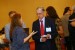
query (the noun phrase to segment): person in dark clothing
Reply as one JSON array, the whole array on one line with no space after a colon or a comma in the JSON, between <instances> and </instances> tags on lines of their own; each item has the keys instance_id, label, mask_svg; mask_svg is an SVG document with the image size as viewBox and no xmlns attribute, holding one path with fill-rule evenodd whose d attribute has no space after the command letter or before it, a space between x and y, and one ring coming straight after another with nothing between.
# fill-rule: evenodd
<instances>
[{"instance_id":1,"label":"person in dark clothing","mask_svg":"<svg viewBox=\"0 0 75 50\"><path fill-rule=\"evenodd\" d=\"M55 21L56 28L58 33L58 35L55 39L55 40L58 50L65 50L64 41L63 43L64 39L63 36L64 38L63 33L63 29L61 21L54 7L53 6L49 6L46 8L47 16L46 14L47 18L52 19ZM62 41L62 39L63 39L63 40Z\"/></svg>"},{"instance_id":2,"label":"person in dark clothing","mask_svg":"<svg viewBox=\"0 0 75 50\"><path fill-rule=\"evenodd\" d=\"M75 7L73 7L73 13L72 14L69 18L68 28L69 30L70 35L70 39L72 47L73 50L75 50Z\"/></svg>"},{"instance_id":3,"label":"person in dark clothing","mask_svg":"<svg viewBox=\"0 0 75 50\"><path fill-rule=\"evenodd\" d=\"M4 34L4 26L1 31L0 29L0 34Z\"/></svg>"},{"instance_id":4,"label":"person in dark clothing","mask_svg":"<svg viewBox=\"0 0 75 50\"><path fill-rule=\"evenodd\" d=\"M64 32L65 42L65 43L67 50L71 50L71 46L69 38L69 34L68 25L68 21L71 14L71 8L69 7L65 7L63 15L61 19Z\"/></svg>"},{"instance_id":5,"label":"person in dark clothing","mask_svg":"<svg viewBox=\"0 0 75 50\"><path fill-rule=\"evenodd\" d=\"M9 47L8 42L4 41L7 39L3 38L4 39L0 38L0 41L3 41L1 42L0 43L0 49L3 50L1 49L6 50L3 48L8 47ZM4 32L4 26L0 31L0 36L3 37L5 37L2 35L6 34Z\"/></svg>"},{"instance_id":6,"label":"person in dark clothing","mask_svg":"<svg viewBox=\"0 0 75 50\"><path fill-rule=\"evenodd\" d=\"M34 35L32 37L35 42L35 50L57 50L55 42L55 39L57 35L57 33L54 21L51 19L46 18L44 15L44 8L42 7L38 7L36 11L37 13L38 19L37 20L33 22L32 29L32 30L37 31L39 31Z\"/></svg>"}]
</instances>

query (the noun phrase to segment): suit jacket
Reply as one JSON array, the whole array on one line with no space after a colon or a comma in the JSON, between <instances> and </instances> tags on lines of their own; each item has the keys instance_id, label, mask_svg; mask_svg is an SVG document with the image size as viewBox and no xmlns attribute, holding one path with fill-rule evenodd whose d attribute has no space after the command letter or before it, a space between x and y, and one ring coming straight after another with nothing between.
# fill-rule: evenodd
<instances>
[{"instance_id":1,"label":"suit jacket","mask_svg":"<svg viewBox=\"0 0 75 50\"><path fill-rule=\"evenodd\" d=\"M69 21L68 25L69 35L70 33L69 37L70 35L70 40L73 41L75 41L75 27L73 27L70 23L73 21ZM69 18L69 20L75 19L75 13L73 13Z\"/></svg>"},{"instance_id":2,"label":"suit jacket","mask_svg":"<svg viewBox=\"0 0 75 50\"><path fill-rule=\"evenodd\" d=\"M13 33L12 37L11 48L11 50L30 50L29 47L29 43L28 42L24 43L24 38L28 36L27 35L23 29L24 28L22 28L18 26L13 30L13 31L12 35Z\"/></svg>"},{"instance_id":3,"label":"suit jacket","mask_svg":"<svg viewBox=\"0 0 75 50\"><path fill-rule=\"evenodd\" d=\"M49 19L45 17L45 34L51 34L51 39L49 39L45 42L40 42L41 35L40 30L40 26L39 19L33 22L32 31L34 30L35 31L39 31L32 37L35 42L35 50L57 50L55 43L55 38L57 35L56 27L55 26L55 22L51 19ZM46 32L46 27L51 27L51 32Z\"/></svg>"}]
</instances>

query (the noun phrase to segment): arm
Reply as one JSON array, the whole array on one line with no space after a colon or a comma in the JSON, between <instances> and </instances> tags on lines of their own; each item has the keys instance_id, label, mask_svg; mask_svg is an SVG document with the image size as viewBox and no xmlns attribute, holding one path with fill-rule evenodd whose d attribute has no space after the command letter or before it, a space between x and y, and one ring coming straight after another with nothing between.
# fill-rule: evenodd
<instances>
[{"instance_id":1,"label":"arm","mask_svg":"<svg viewBox=\"0 0 75 50\"><path fill-rule=\"evenodd\" d=\"M57 25L58 29L57 28L58 34L62 37L64 37L64 35L62 23L61 19L57 19L58 23L57 21Z\"/></svg>"},{"instance_id":2,"label":"arm","mask_svg":"<svg viewBox=\"0 0 75 50\"><path fill-rule=\"evenodd\" d=\"M8 25L6 25L4 29L6 30L4 30L6 39L8 39L10 42L9 31L10 26Z\"/></svg>"},{"instance_id":3,"label":"arm","mask_svg":"<svg viewBox=\"0 0 75 50\"><path fill-rule=\"evenodd\" d=\"M71 26L75 27L75 13L73 13L69 18L69 22Z\"/></svg>"},{"instance_id":4,"label":"arm","mask_svg":"<svg viewBox=\"0 0 75 50\"><path fill-rule=\"evenodd\" d=\"M62 37L64 37L63 28L62 26L59 26L58 34Z\"/></svg>"},{"instance_id":5,"label":"arm","mask_svg":"<svg viewBox=\"0 0 75 50\"><path fill-rule=\"evenodd\" d=\"M51 23L51 28L52 32L50 33L51 35L51 39L55 39L58 34L56 28L55 22L53 20L49 23Z\"/></svg>"},{"instance_id":6,"label":"arm","mask_svg":"<svg viewBox=\"0 0 75 50\"><path fill-rule=\"evenodd\" d=\"M39 30L35 35L32 36L32 39L37 42L40 42L40 38L41 38L39 34ZM34 23L33 23L32 27L32 31L37 31L37 27L35 26L38 24Z\"/></svg>"},{"instance_id":7,"label":"arm","mask_svg":"<svg viewBox=\"0 0 75 50\"><path fill-rule=\"evenodd\" d=\"M71 24L71 26L75 27L75 21L73 21L69 24Z\"/></svg>"},{"instance_id":8,"label":"arm","mask_svg":"<svg viewBox=\"0 0 75 50\"><path fill-rule=\"evenodd\" d=\"M38 32L34 32L34 30L28 37L24 38L24 43L28 41L33 35L37 33Z\"/></svg>"},{"instance_id":9,"label":"arm","mask_svg":"<svg viewBox=\"0 0 75 50\"><path fill-rule=\"evenodd\" d=\"M14 35L13 39L15 42L15 39L17 44L21 44L25 43L35 34L37 33L33 31L27 38L27 36L23 29L21 28L16 28L14 31Z\"/></svg>"}]
</instances>

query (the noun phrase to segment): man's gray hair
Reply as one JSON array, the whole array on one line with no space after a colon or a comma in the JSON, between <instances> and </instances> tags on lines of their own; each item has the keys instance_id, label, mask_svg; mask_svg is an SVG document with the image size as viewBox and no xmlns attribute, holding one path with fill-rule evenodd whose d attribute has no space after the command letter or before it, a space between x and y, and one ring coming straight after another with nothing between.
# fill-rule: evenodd
<instances>
[{"instance_id":1,"label":"man's gray hair","mask_svg":"<svg viewBox=\"0 0 75 50\"><path fill-rule=\"evenodd\" d=\"M45 11L44 7L37 7L37 9L35 10L42 9L40 10Z\"/></svg>"}]
</instances>

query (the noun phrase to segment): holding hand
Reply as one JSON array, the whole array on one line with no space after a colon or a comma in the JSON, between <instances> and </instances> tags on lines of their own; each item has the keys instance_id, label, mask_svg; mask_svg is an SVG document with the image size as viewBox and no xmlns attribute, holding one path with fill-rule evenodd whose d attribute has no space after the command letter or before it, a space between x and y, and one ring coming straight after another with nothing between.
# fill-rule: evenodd
<instances>
[{"instance_id":1,"label":"holding hand","mask_svg":"<svg viewBox=\"0 0 75 50\"><path fill-rule=\"evenodd\" d=\"M51 35L49 34L47 34L47 39L51 39Z\"/></svg>"},{"instance_id":2,"label":"holding hand","mask_svg":"<svg viewBox=\"0 0 75 50\"><path fill-rule=\"evenodd\" d=\"M40 38L41 42L46 42L47 38L47 35L45 35L41 36L41 40Z\"/></svg>"},{"instance_id":3,"label":"holding hand","mask_svg":"<svg viewBox=\"0 0 75 50\"><path fill-rule=\"evenodd\" d=\"M42 35L40 41L42 42L46 42L48 40L46 39L51 39L51 35L49 34L45 35Z\"/></svg>"},{"instance_id":4,"label":"holding hand","mask_svg":"<svg viewBox=\"0 0 75 50\"><path fill-rule=\"evenodd\" d=\"M42 42L46 42L47 38L44 37L42 38L41 39Z\"/></svg>"},{"instance_id":5,"label":"holding hand","mask_svg":"<svg viewBox=\"0 0 75 50\"><path fill-rule=\"evenodd\" d=\"M34 32L34 31L30 34L33 35L35 34L39 31Z\"/></svg>"},{"instance_id":6,"label":"holding hand","mask_svg":"<svg viewBox=\"0 0 75 50\"><path fill-rule=\"evenodd\" d=\"M33 31L28 37L24 38L24 43L28 41L33 35L37 33L37 31L35 32Z\"/></svg>"}]
</instances>

